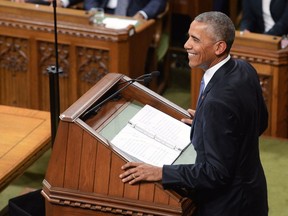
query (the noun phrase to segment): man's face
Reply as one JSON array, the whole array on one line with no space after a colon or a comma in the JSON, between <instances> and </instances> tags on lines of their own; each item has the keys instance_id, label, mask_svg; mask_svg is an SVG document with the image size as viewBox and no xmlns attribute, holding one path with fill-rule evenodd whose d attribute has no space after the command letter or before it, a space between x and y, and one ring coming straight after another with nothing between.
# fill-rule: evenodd
<instances>
[{"instance_id":1,"label":"man's face","mask_svg":"<svg viewBox=\"0 0 288 216\"><path fill-rule=\"evenodd\" d=\"M215 52L217 49L217 43L218 43L213 37L213 35L211 35L211 31L208 31L208 25L202 22L193 21L190 26L189 33L188 31L189 36L184 46L188 54L189 64L190 68L200 68L204 70L206 70L211 67L217 63L218 63L218 59L216 54Z\"/></svg>"}]
</instances>

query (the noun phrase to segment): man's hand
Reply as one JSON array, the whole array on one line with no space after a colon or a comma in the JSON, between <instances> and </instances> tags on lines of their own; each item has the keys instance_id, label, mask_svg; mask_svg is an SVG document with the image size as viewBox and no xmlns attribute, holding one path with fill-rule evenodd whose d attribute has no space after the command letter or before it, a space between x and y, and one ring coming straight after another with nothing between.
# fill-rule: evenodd
<instances>
[{"instance_id":1,"label":"man's hand","mask_svg":"<svg viewBox=\"0 0 288 216\"><path fill-rule=\"evenodd\" d=\"M191 117L192 118L185 118L181 119L181 121L187 124L191 125L195 114L195 110L189 109L187 110Z\"/></svg>"},{"instance_id":2,"label":"man's hand","mask_svg":"<svg viewBox=\"0 0 288 216\"><path fill-rule=\"evenodd\" d=\"M162 168L147 164L143 163L131 162L129 162L127 163L121 167L122 170L126 170L119 176L121 178L123 183L129 182L127 183L131 184L134 184L141 181L158 181L162 180Z\"/></svg>"},{"instance_id":3,"label":"man's hand","mask_svg":"<svg viewBox=\"0 0 288 216\"><path fill-rule=\"evenodd\" d=\"M25 0L11 0L12 2L21 3L25 3Z\"/></svg>"},{"instance_id":4,"label":"man's hand","mask_svg":"<svg viewBox=\"0 0 288 216\"><path fill-rule=\"evenodd\" d=\"M62 0L56 0L56 6L59 7L64 7L63 2ZM46 0L52 4L49 5L53 6L53 0Z\"/></svg>"},{"instance_id":5,"label":"man's hand","mask_svg":"<svg viewBox=\"0 0 288 216\"><path fill-rule=\"evenodd\" d=\"M138 20L145 20L145 18L142 14L138 12L139 13L137 13L132 17Z\"/></svg>"}]
</instances>

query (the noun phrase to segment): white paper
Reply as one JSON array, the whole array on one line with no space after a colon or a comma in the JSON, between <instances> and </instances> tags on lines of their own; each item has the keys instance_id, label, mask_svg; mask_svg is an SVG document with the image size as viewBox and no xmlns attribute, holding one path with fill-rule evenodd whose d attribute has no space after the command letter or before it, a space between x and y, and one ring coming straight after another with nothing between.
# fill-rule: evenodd
<instances>
[{"instance_id":1,"label":"white paper","mask_svg":"<svg viewBox=\"0 0 288 216\"><path fill-rule=\"evenodd\" d=\"M142 133L136 130L128 125L126 125L121 131L111 142L114 145L122 151L136 158L141 161L157 166L162 166L165 164L172 164L181 152L176 151L161 144L155 140L146 136Z\"/></svg>"},{"instance_id":2,"label":"white paper","mask_svg":"<svg viewBox=\"0 0 288 216\"><path fill-rule=\"evenodd\" d=\"M126 28L130 25L134 25L134 26L136 25L138 21L137 20L127 19L116 18L106 17L105 19L104 17L103 23L104 23L106 28L117 29L122 29Z\"/></svg>"},{"instance_id":3,"label":"white paper","mask_svg":"<svg viewBox=\"0 0 288 216\"><path fill-rule=\"evenodd\" d=\"M161 139L165 143L170 144L170 147L177 149L182 150L190 143L190 133L191 127L176 119L156 109L149 105L145 105L129 122L134 125L136 129L141 129L139 130L145 131L156 139L161 142Z\"/></svg>"},{"instance_id":4,"label":"white paper","mask_svg":"<svg viewBox=\"0 0 288 216\"><path fill-rule=\"evenodd\" d=\"M136 158L141 161L157 166L162 166L165 164L172 164L182 151L190 142L190 126L189 126L154 108L146 104L129 122L112 140L110 143L123 152L131 156L125 158Z\"/></svg>"}]
</instances>

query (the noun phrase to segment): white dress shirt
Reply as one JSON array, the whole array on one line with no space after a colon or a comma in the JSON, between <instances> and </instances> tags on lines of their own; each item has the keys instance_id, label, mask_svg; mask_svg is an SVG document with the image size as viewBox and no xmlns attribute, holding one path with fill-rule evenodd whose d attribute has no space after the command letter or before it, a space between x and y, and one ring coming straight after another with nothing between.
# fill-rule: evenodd
<instances>
[{"instance_id":1,"label":"white dress shirt","mask_svg":"<svg viewBox=\"0 0 288 216\"><path fill-rule=\"evenodd\" d=\"M203 90L203 92L205 88L213 76L219 68L227 62L228 62L228 61L231 57L229 54L225 59L220 62L207 70L205 72L203 76L204 81L205 85Z\"/></svg>"},{"instance_id":2,"label":"white dress shirt","mask_svg":"<svg viewBox=\"0 0 288 216\"><path fill-rule=\"evenodd\" d=\"M271 15L270 8L271 0L262 0L262 4L263 16L265 28L265 32L269 31L269 30L274 26L275 22L272 17Z\"/></svg>"}]
</instances>

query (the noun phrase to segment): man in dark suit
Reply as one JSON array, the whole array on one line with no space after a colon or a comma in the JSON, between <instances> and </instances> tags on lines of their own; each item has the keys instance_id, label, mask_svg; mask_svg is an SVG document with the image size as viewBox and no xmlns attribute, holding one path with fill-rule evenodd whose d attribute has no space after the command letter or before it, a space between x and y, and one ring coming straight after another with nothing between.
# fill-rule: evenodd
<instances>
[{"instance_id":1,"label":"man in dark suit","mask_svg":"<svg viewBox=\"0 0 288 216\"><path fill-rule=\"evenodd\" d=\"M261 33L280 36L288 34L288 0L272 0L268 1L258 0L242 0L242 18L240 28L243 31L249 31L257 33Z\"/></svg>"},{"instance_id":2,"label":"man in dark suit","mask_svg":"<svg viewBox=\"0 0 288 216\"><path fill-rule=\"evenodd\" d=\"M248 63L242 60L231 58L229 53L235 37L235 28L229 17L221 12L208 12L198 15L191 24L188 33L189 37L184 46L188 54L190 68L200 68L204 70L203 80L205 87L198 102L196 110L188 110L193 119L182 119L186 123L191 123L191 141L197 154L195 163L179 165L166 165L158 167L143 163L129 162L122 167L123 171L120 177L124 183L134 184L141 181L161 181L164 189L174 190L180 193L185 191L186 195L197 203L196 216L268 216L267 189L266 181L259 155L259 137L267 127L268 121L268 115L258 77L254 68Z\"/></svg>"},{"instance_id":3,"label":"man in dark suit","mask_svg":"<svg viewBox=\"0 0 288 216\"><path fill-rule=\"evenodd\" d=\"M166 6L167 0L129 0L129 4L125 15L128 16L138 18L149 19L154 18L159 14L164 11ZM84 0L84 8L89 11L92 7L93 8L99 7L104 8L106 13L115 14L116 9L122 2L121 3L122 0L113 1L109 0Z\"/></svg>"}]
</instances>

